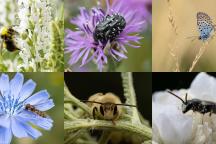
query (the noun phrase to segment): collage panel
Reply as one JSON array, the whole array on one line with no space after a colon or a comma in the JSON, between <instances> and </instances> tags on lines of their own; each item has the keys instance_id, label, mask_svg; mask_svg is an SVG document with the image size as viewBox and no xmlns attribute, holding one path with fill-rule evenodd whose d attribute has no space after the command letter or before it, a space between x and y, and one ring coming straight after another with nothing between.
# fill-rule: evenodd
<instances>
[{"instance_id":1,"label":"collage panel","mask_svg":"<svg viewBox=\"0 0 216 144\"><path fill-rule=\"evenodd\" d=\"M216 144L216 72L214 56L215 52L215 38L216 25L215 0L196 1L192 0L54 0L0 0L0 144L142 144Z\"/></svg>"},{"instance_id":2,"label":"collage panel","mask_svg":"<svg viewBox=\"0 0 216 144\"><path fill-rule=\"evenodd\" d=\"M207 144L215 144L216 140L215 134L216 130L216 125L215 121L216 117L216 99L215 95L216 91L216 73L206 73L203 72L199 73L153 73L152 100L152 119L153 139L153 143L164 144Z\"/></svg>"},{"instance_id":3,"label":"collage panel","mask_svg":"<svg viewBox=\"0 0 216 144\"><path fill-rule=\"evenodd\" d=\"M0 71L3 72L64 72L64 37L64 4L62 0L0 0Z\"/></svg>"},{"instance_id":4,"label":"collage panel","mask_svg":"<svg viewBox=\"0 0 216 144\"><path fill-rule=\"evenodd\" d=\"M92 0L88 1L84 0L65 0L65 67L65 71L82 72L142 72L144 71L151 72L151 40L151 32L152 34L151 23L152 16L151 12L152 2L151 0L127 0L127 2L124 0Z\"/></svg>"},{"instance_id":5,"label":"collage panel","mask_svg":"<svg viewBox=\"0 0 216 144\"><path fill-rule=\"evenodd\" d=\"M214 0L199 1L189 0L153 0L153 32L152 65L152 71L157 72L212 72L216 71L215 58L216 49L215 48L216 44L215 39L215 34L216 16L215 9L216 1Z\"/></svg>"},{"instance_id":6,"label":"collage panel","mask_svg":"<svg viewBox=\"0 0 216 144\"><path fill-rule=\"evenodd\" d=\"M64 134L63 127L63 97L62 99L63 91L63 73L1 73L0 78L0 143L3 144L39 144L37 143L43 144L48 143L59 144L63 143L63 138Z\"/></svg>"},{"instance_id":7,"label":"collage panel","mask_svg":"<svg viewBox=\"0 0 216 144\"><path fill-rule=\"evenodd\" d=\"M151 112L152 105L151 96L151 73L65 73L64 102L64 129L65 133L64 142L66 144L79 144L83 143L94 144L132 144L151 143L152 136L151 121L152 117Z\"/></svg>"}]
</instances>

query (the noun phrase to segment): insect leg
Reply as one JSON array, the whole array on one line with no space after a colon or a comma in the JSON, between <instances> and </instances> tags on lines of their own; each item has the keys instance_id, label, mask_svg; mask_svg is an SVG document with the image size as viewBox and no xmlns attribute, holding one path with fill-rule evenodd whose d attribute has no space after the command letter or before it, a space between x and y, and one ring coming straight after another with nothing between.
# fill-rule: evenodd
<instances>
[{"instance_id":1,"label":"insect leg","mask_svg":"<svg viewBox=\"0 0 216 144\"><path fill-rule=\"evenodd\" d=\"M213 112L213 110L211 110L209 114L210 118Z\"/></svg>"},{"instance_id":2,"label":"insect leg","mask_svg":"<svg viewBox=\"0 0 216 144\"><path fill-rule=\"evenodd\" d=\"M92 116L93 114L93 119L96 119L96 112L98 112L97 107L94 107L93 109Z\"/></svg>"},{"instance_id":3,"label":"insect leg","mask_svg":"<svg viewBox=\"0 0 216 144\"><path fill-rule=\"evenodd\" d=\"M116 125L114 118L112 121L113 125Z\"/></svg>"},{"instance_id":4,"label":"insect leg","mask_svg":"<svg viewBox=\"0 0 216 144\"><path fill-rule=\"evenodd\" d=\"M202 126L204 123L203 122L204 114L202 116Z\"/></svg>"},{"instance_id":5,"label":"insect leg","mask_svg":"<svg viewBox=\"0 0 216 144\"><path fill-rule=\"evenodd\" d=\"M2 56L3 44L4 41L2 39L0 50L0 55Z\"/></svg>"},{"instance_id":6,"label":"insect leg","mask_svg":"<svg viewBox=\"0 0 216 144\"><path fill-rule=\"evenodd\" d=\"M115 121L118 117L118 113L119 113L117 106L118 105L115 105L113 113L113 117L114 116L112 120L113 125L116 125Z\"/></svg>"},{"instance_id":7,"label":"insect leg","mask_svg":"<svg viewBox=\"0 0 216 144\"><path fill-rule=\"evenodd\" d=\"M100 112L104 117L104 110L102 106L100 106Z\"/></svg>"}]
</instances>

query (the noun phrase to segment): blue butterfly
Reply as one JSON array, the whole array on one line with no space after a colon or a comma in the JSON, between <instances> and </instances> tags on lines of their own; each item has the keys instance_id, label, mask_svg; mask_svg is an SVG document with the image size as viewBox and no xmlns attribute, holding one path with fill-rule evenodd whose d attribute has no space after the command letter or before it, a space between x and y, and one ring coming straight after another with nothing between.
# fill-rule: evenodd
<instances>
[{"instance_id":1,"label":"blue butterfly","mask_svg":"<svg viewBox=\"0 0 216 144\"><path fill-rule=\"evenodd\" d=\"M212 21L211 19L206 13L202 12L198 12L197 15L197 24L199 31L200 34L199 39L204 41L208 39L209 38L211 33L214 29L215 32L215 26Z\"/></svg>"}]
</instances>

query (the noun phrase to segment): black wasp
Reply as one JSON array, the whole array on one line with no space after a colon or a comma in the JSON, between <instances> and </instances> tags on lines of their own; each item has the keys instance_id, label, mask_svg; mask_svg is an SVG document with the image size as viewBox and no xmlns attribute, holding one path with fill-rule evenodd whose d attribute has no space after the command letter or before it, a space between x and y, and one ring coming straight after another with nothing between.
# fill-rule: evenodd
<instances>
[{"instance_id":1,"label":"black wasp","mask_svg":"<svg viewBox=\"0 0 216 144\"><path fill-rule=\"evenodd\" d=\"M126 25L126 21L123 16L122 16L118 14L111 14L113 15L108 15L101 21L97 24L95 29L93 33L93 35L95 42L107 43L109 41L111 42L116 39L118 35L122 32Z\"/></svg>"},{"instance_id":2,"label":"black wasp","mask_svg":"<svg viewBox=\"0 0 216 144\"><path fill-rule=\"evenodd\" d=\"M208 101L198 99L194 99L188 100L187 98L187 94L186 92L185 101L178 96L172 92L168 90L166 91L171 94L177 98L182 101L182 112L185 113L189 111L190 110L192 110L194 112L198 112L204 115L205 114L209 112L210 117L212 113L216 114L216 103Z\"/></svg>"}]
</instances>

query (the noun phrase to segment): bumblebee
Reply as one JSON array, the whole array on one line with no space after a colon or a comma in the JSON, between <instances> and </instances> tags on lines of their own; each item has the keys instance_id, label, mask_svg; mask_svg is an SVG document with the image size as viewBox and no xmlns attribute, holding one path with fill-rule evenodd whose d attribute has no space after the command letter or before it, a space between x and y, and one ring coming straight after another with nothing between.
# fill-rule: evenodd
<instances>
[{"instance_id":1,"label":"bumblebee","mask_svg":"<svg viewBox=\"0 0 216 144\"><path fill-rule=\"evenodd\" d=\"M6 48L9 52L13 52L19 50L20 50L17 46L15 40L14 40L16 35L20 34L18 32L14 30L12 26L6 27L8 26L3 26L5 27L2 27L0 34L2 40L1 47L1 52L3 48Z\"/></svg>"},{"instance_id":2,"label":"bumblebee","mask_svg":"<svg viewBox=\"0 0 216 144\"><path fill-rule=\"evenodd\" d=\"M90 97L89 98L88 100L84 100L83 102L87 102L87 104L92 110L92 114L94 119L95 119L97 115L99 118L107 120L111 120L114 125L115 125L115 120L119 119L119 118L122 113L122 106L124 106L137 107L134 105L123 104L119 98L119 97L112 93L107 93L105 94L101 93L97 93Z\"/></svg>"}]
</instances>

